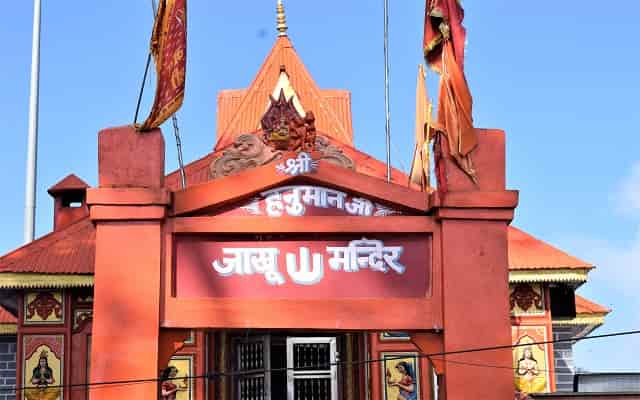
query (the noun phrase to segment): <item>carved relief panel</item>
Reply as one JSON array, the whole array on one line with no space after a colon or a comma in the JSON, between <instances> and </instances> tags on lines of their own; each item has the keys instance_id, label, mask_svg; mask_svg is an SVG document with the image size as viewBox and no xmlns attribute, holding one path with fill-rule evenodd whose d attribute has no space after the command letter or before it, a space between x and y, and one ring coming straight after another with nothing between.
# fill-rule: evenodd
<instances>
[{"instance_id":1,"label":"carved relief panel","mask_svg":"<svg viewBox=\"0 0 640 400\"><path fill-rule=\"evenodd\" d=\"M31 292L26 292L24 296L24 308L23 312L25 324L59 324L64 323L64 295L62 291L35 291Z\"/></svg>"},{"instance_id":2,"label":"carved relief panel","mask_svg":"<svg viewBox=\"0 0 640 400\"><path fill-rule=\"evenodd\" d=\"M545 311L544 287L540 284L534 283L518 283L510 285L510 298L509 296L511 315L513 316L536 315L542 315Z\"/></svg>"}]
</instances>

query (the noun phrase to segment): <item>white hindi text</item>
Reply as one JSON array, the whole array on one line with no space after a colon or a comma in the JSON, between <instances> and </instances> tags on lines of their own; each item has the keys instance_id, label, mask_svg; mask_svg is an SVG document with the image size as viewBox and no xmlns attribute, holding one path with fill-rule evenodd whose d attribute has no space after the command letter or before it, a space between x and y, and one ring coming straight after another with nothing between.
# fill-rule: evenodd
<instances>
[{"instance_id":1,"label":"white hindi text","mask_svg":"<svg viewBox=\"0 0 640 400\"><path fill-rule=\"evenodd\" d=\"M300 246L297 253L287 252L285 256L286 271L292 282L299 285L314 285L319 283L324 276L325 269L324 260L327 256L329 268L333 271L356 272L366 269L387 274L391 271L397 274L404 274L406 267L400 263L400 258L403 252L403 246L385 246L381 240L353 240L346 246L327 246L325 253L312 253L308 247ZM222 263L218 260L213 261L212 266L217 273L223 277L263 274L267 283L274 286L284 285L286 281L284 276L280 271L278 263L279 249L275 247L253 248L245 247L241 248L222 248L223 256Z\"/></svg>"}]
</instances>

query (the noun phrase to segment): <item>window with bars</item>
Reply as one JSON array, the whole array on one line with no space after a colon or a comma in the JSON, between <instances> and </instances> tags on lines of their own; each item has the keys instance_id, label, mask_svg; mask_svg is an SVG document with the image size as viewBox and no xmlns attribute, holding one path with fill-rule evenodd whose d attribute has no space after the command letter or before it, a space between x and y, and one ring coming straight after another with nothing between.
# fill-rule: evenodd
<instances>
[{"instance_id":1,"label":"window with bars","mask_svg":"<svg viewBox=\"0 0 640 400\"><path fill-rule=\"evenodd\" d=\"M259 336L261 337L239 338L234 341L235 359L235 367L234 369L237 374L235 378L235 398L238 400L271 400L270 377L269 336Z\"/></svg>"},{"instance_id":2,"label":"window with bars","mask_svg":"<svg viewBox=\"0 0 640 400\"><path fill-rule=\"evenodd\" d=\"M338 359L336 349L336 338L332 337L315 338L301 337L287 338L287 400L338 400L337 364Z\"/></svg>"},{"instance_id":3,"label":"window with bars","mask_svg":"<svg viewBox=\"0 0 640 400\"><path fill-rule=\"evenodd\" d=\"M338 400L337 360L336 337L293 337L264 335L266 336L253 336L237 337L232 341L234 366L233 400L266 400L277 399L298 400Z\"/></svg>"}]
</instances>

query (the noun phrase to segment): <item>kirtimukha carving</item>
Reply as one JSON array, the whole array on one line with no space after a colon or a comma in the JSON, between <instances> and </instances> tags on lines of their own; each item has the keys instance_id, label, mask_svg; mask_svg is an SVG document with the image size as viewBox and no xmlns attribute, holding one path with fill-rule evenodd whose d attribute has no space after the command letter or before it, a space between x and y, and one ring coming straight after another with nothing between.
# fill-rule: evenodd
<instances>
[{"instance_id":1,"label":"kirtimukha carving","mask_svg":"<svg viewBox=\"0 0 640 400\"><path fill-rule=\"evenodd\" d=\"M222 156L214 160L210 167L210 177L214 179L235 174L250 168L266 164L281 157L281 152L272 149L264 144L257 135L251 134L243 134L238 136L232 145L223 152Z\"/></svg>"},{"instance_id":2,"label":"kirtimukha carving","mask_svg":"<svg viewBox=\"0 0 640 400\"><path fill-rule=\"evenodd\" d=\"M355 164L352 159L345 155L339 147L332 145L327 138L317 135L315 124L315 117L312 111L307 111L303 117L296 109L293 103L293 98L287 99L282 89L278 99L270 98L270 105L261 120L262 131L254 134L249 133L238 136L230 147L225 150L222 155L213 161L210 166L210 178L214 179L235 174L250 168L260 166L281 158L283 152L296 152L319 153L320 157L315 160L324 160L348 169L355 169Z\"/></svg>"},{"instance_id":3,"label":"kirtimukha carving","mask_svg":"<svg viewBox=\"0 0 640 400\"><path fill-rule=\"evenodd\" d=\"M515 286L510 296L510 307L512 311L516 305L521 309L526 312L534 305L538 309L543 309L542 298L540 294L536 292L530 284L526 283L520 283Z\"/></svg>"}]
</instances>

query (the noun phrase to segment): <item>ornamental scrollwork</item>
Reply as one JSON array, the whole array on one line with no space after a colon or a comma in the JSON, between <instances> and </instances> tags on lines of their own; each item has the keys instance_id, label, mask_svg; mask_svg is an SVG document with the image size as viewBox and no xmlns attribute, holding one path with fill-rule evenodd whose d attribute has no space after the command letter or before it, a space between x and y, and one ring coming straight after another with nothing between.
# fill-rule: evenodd
<instances>
[{"instance_id":1,"label":"ornamental scrollwork","mask_svg":"<svg viewBox=\"0 0 640 400\"><path fill-rule=\"evenodd\" d=\"M533 287L528 283L520 283L515 285L510 295L510 307L512 311L516 305L525 312L534 306L538 310L543 310L543 301L542 294L535 291Z\"/></svg>"},{"instance_id":2,"label":"ornamental scrollwork","mask_svg":"<svg viewBox=\"0 0 640 400\"><path fill-rule=\"evenodd\" d=\"M33 319L35 315L36 315L44 321L47 321L53 313L57 319L62 319L62 304L51 292L39 292L36 296L34 300L27 304L26 313L27 320Z\"/></svg>"},{"instance_id":3,"label":"ornamental scrollwork","mask_svg":"<svg viewBox=\"0 0 640 400\"><path fill-rule=\"evenodd\" d=\"M214 179L235 174L245 170L266 164L281 157L281 152L274 150L263 143L257 135L253 134L243 134L238 136L231 146L225 150L221 156L213 161L210 166L210 178Z\"/></svg>"},{"instance_id":4,"label":"ornamental scrollwork","mask_svg":"<svg viewBox=\"0 0 640 400\"><path fill-rule=\"evenodd\" d=\"M73 329L74 333L84 330L84 326L92 322L93 318L93 310L76 310L75 312L73 324Z\"/></svg>"}]
</instances>

